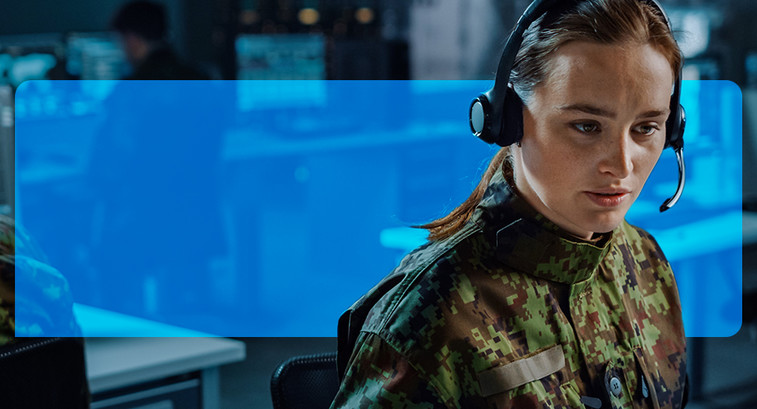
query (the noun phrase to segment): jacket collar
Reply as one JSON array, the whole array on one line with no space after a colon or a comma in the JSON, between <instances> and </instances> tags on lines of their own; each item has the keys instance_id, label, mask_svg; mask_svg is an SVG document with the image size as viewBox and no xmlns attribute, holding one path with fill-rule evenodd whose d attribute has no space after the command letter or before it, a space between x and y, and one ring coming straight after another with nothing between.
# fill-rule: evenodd
<instances>
[{"instance_id":1,"label":"jacket collar","mask_svg":"<svg viewBox=\"0 0 757 409\"><path fill-rule=\"evenodd\" d=\"M524 273L548 280L570 285L592 278L600 263L608 252L613 233L604 234L599 240L589 242L576 237L561 228L539 213L520 196L504 176L506 170L495 173L473 217L474 222L480 225L489 239L496 243L496 257L504 263Z\"/></svg>"}]
</instances>

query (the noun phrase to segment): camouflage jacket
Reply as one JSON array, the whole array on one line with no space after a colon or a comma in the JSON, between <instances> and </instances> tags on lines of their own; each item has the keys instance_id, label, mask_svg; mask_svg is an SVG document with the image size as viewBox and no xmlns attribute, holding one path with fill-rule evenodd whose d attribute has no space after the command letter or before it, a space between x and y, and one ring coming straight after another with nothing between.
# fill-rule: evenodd
<instances>
[{"instance_id":1,"label":"camouflage jacket","mask_svg":"<svg viewBox=\"0 0 757 409\"><path fill-rule=\"evenodd\" d=\"M686 350L679 298L673 273L659 246L649 234L626 223L593 242L579 240L557 227L515 194L500 172L494 177L469 224L449 239L428 243L406 256L392 273L354 305L340 320L340 366L346 370L332 408L682 408L685 390Z\"/></svg>"},{"instance_id":2,"label":"camouflage jacket","mask_svg":"<svg viewBox=\"0 0 757 409\"><path fill-rule=\"evenodd\" d=\"M16 335L26 337L37 337L52 332L81 336L81 331L73 316L73 301L67 280L58 270L48 264L44 254L28 234L9 217L0 215L0 346L17 341ZM17 316L22 316L21 324L17 325ZM24 291L15 292L19 285ZM35 339L27 338L24 341L32 341Z\"/></svg>"},{"instance_id":3,"label":"camouflage jacket","mask_svg":"<svg viewBox=\"0 0 757 409\"><path fill-rule=\"evenodd\" d=\"M29 235L9 217L0 215L0 367L0 394L3 408L44 407L89 408L90 394L86 376L83 338L44 338L40 336L50 333L81 335L81 330L74 318L72 307L73 303L67 280L58 270L48 264L45 256Z\"/></svg>"}]
</instances>

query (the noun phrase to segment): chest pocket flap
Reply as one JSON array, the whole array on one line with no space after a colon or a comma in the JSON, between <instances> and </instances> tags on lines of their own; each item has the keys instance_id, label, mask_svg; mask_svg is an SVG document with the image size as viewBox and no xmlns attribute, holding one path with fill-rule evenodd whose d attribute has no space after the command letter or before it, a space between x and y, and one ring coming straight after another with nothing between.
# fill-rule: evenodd
<instances>
[{"instance_id":1,"label":"chest pocket flap","mask_svg":"<svg viewBox=\"0 0 757 409\"><path fill-rule=\"evenodd\" d=\"M482 371L478 373L478 377L479 383L483 396L486 397L509 390L533 381L543 378L560 370L565 366L565 358L563 350L561 346L557 345L527 358L520 359L505 365Z\"/></svg>"}]
</instances>

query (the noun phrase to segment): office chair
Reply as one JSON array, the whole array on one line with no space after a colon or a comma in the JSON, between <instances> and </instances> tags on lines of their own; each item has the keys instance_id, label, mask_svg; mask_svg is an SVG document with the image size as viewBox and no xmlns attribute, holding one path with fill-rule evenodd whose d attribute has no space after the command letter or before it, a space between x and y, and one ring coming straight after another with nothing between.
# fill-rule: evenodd
<instances>
[{"instance_id":1,"label":"office chair","mask_svg":"<svg viewBox=\"0 0 757 409\"><path fill-rule=\"evenodd\" d=\"M339 385L336 361L336 352L321 354L298 356L289 359L277 367L272 376L271 383L271 392L274 409L327 409L336 395Z\"/></svg>"},{"instance_id":2,"label":"office chair","mask_svg":"<svg viewBox=\"0 0 757 409\"><path fill-rule=\"evenodd\" d=\"M0 347L0 407L11 409L40 408L73 408L80 409L89 408L89 390L85 373L85 361L83 340L79 338L18 338L17 342Z\"/></svg>"}]
</instances>

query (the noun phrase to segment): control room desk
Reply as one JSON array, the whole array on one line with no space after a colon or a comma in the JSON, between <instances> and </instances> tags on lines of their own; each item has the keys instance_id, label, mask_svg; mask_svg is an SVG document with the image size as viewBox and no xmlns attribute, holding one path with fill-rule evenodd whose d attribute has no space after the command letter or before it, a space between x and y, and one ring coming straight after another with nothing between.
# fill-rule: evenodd
<instances>
[{"instance_id":1,"label":"control room desk","mask_svg":"<svg viewBox=\"0 0 757 409\"><path fill-rule=\"evenodd\" d=\"M193 407L211 409L220 408L220 391L219 366L244 359L245 347L243 342L229 339L210 338L87 338L85 349L87 364L87 374L92 395L96 399L92 404L92 409L103 408L164 408ZM118 391L113 394L101 394L108 391ZM183 378L175 377L186 373Z\"/></svg>"}]
</instances>

